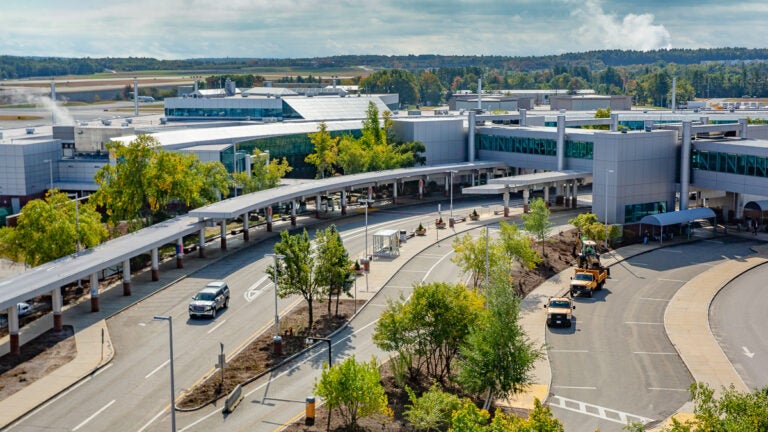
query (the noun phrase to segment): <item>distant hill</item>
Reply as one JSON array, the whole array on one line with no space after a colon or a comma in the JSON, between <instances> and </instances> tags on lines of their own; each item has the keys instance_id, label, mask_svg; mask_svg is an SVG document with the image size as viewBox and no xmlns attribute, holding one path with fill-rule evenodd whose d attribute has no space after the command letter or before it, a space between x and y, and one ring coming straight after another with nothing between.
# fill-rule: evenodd
<instances>
[{"instance_id":1,"label":"distant hill","mask_svg":"<svg viewBox=\"0 0 768 432\"><path fill-rule=\"evenodd\" d=\"M139 71L168 71L214 73L243 73L261 68L284 68L288 70L322 70L363 66L375 69L396 69L416 70L465 67L478 67L505 70L530 71L550 69L556 66L586 67L590 70L601 70L609 66L645 65L658 63L697 64L703 62L735 62L768 61L768 49L728 48L679 49L644 51L618 50L604 50L556 55L519 57L501 56L408 55L402 56L364 55L347 55L317 58L283 59L210 58L176 60L164 60L136 57L78 58L0 56L0 79L10 79L72 75L87 75L109 70L124 72Z\"/></svg>"}]
</instances>

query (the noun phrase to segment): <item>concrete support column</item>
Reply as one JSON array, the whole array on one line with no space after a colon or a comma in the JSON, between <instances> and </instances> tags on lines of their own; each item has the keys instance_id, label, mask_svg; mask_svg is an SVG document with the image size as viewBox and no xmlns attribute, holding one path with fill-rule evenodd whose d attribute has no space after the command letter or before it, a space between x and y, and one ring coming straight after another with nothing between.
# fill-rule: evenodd
<instances>
[{"instance_id":1,"label":"concrete support column","mask_svg":"<svg viewBox=\"0 0 768 432\"><path fill-rule=\"evenodd\" d=\"M529 211L529 201L530 193L529 189L524 189L523 192L523 209L524 213L528 213Z\"/></svg>"},{"instance_id":2,"label":"concrete support column","mask_svg":"<svg viewBox=\"0 0 768 432\"><path fill-rule=\"evenodd\" d=\"M341 192L340 198L341 214L346 216L347 212L347 197L346 192L347 191L343 190Z\"/></svg>"},{"instance_id":3,"label":"concrete support column","mask_svg":"<svg viewBox=\"0 0 768 432\"><path fill-rule=\"evenodd\" d=\"M177 239L176 250L176 263L177 269L182 269L184 266L184 251L183 238L181 237Z\"/></svg>"},{"instance_id":4,"label":"concrete support column","mask_svg":"<svg viewBox=\"0 0 768 432\"><path fill-rule=\"evenodd\" d=\"M492 170L488 170L487 172L486 170L486 184L490 184L490 182L492 179L493 172Z\"/></svg>"},{"instance_id":5,"label":"concrete support column","mask_svg":"<svg viewBox=\"0 0 768 432\"><path fill-rule=\"evenodd\" d=\"M690 181L690 166L691 152L692 130L692 122L688 121L682 121L682 143L680 167L680 182L681 186L680 199L680 210L684 210L688 209L688 201Z\"/></svg>"},{"instance_id":6,"label":"concrete support column","mask_svg":"<svg viewBox=\"0 0 768 432\"><path fill-rule=\"evenodd\" d=\"M291 202L291 212L290 219L291 225L295 227L297 224L297 202L293 199Z\"/></svg>"},{"instance_id":7,"label":"concrete support column","mask_svg":"<svg viewBox=\"0 0 768 432\"><path fill-rule=\"evenodd\" d=\"M527 110L525 109L520 109L518 110L520 115L519 124L521 126L527 126Z\"/></svg>"},{"instance_id":8,"label":"concrete support column","mask_svg":"<svg viewBox=\"0 0 768 432\"><path fill-rule=\"evenodd\" d=\"M91 308L91 312L99 312L99 284L98 277L97 273L92 273L90 276L90 290Z\"/></svg>"},{"instance_id":9,"label":"concrete support column","mask_svg":"<svg viewBox=\"0 0 768 432\"><path fill-rule=\"evenodd\" d=\"M226 229L226 220L222 220L220 223L220 248L223 252L227 250Z\"/></svg>"},{"instance_id":10,"label":"concrete support column","mask_svg":"<svg viewBox=\"0 0 768 432\"><path fill-rule=\"evenodd\" d=\"M266 213L266 228L268 232L272 232L273 228L273 221L271 207L268 207Z\"/></svg>"},{"instance_id":11,"label":"concrete support column","mask_svg":"<svg viewBox=\"0 0 768 432\"><path fill-rule=\"evenodd\" d=\"M736 193L735 210L735 218L738 219L742 219L743 217L743 210L746 203L744 201L744 195L740 193Z\"/></svg>"},{"instance_id":12,"label":"concrete support column","mask_svg":"<svg viewBox=\"0 0 768 432\"><path fill-rule=\"evenodd\" d=\"M198 252L198 256L201 258L205 258L205 228L204 226L200 228L199 235Z\"/></svg>"},{"instance_id":13,"label":"concrete support column","mask_svg":"<svg viewBox=\"0 0 768 432\"><path fill-rule=\"evenodd\" d=\"M17 309L16 305L11 305L7 310L9 332L9 336L10 354L16 356L20 355L19 325L18 309Z\"/></svg>"},{"instance_id":14,"label":"concrete support column","mask_svg":"<svg viewBox=\"0 0 768 432\"><path fill-rule=\"evenodd\" d=\"M244 213L243 232L243 237L244 241L249 241L250 237L249 230L250 221L249 220L249 212Z\"/></svg>"},{"instance_id":15,"label":"concrete support column","mask_svg":"<svg viewBox=\"0 0 768 432\"><path fill-rule=\"evenodd\" d=\"M398 191L397 188L398 185L396 179L393 183L393 204L397 204Z\"/></svg>"},{"instance_id":16,"label":"concrete support column","mask_svg":"<svg viewBox=\"0 0 768 432\"><path fill-rule=\"evenodd\" d=\"M130 259L123 260L123 274L122 278L123 282L123 296L131 296L131 274Z\"/></svg>"},{"instance_id":17,"label":"concrete support column","mask_svg":"<svg viewBox=\"0 0 768 432\"><path fill-rule=\"evenodd\" d=\"M471 174L471 186L476 186L476 179L475 174L473 171Z\"/></svg>"},{"instance_id":18,"label":"concrete support column","mask_svg":"<svg viewBox=\"0 0 768 432\"><path fill-rule=\"evenodd\" d=\"M741 118L737 120L740 126L740 138L745 140L748 136L748 123L746 118Z\"/></svg>"},{"instance_id":19,"label":"concrete support column","mask_svg":"<svg viewBox=\"0 0 768 432\"><path fill-rule=\"evenodd\" d=\"M509 195L510 195L508 190L506 190L503 194L504 216L507 217L509 216Z\"/></svg>"},{"instance_id":20,"label":"concrete support column","mask_svg":"<svg viewBox=\"0 0 768 432\"><path fill-rule=\"evenodd\" d=\"M316 217L319 218L320 216L322 204L322 200L320 195L319 194L315 196L316 210Z\"/></svg>"},{"instance_id":21,"label":"concrete support column","mask_svg":"<svg viewBox=\"0 0 768 432\"><path fill-rule=\"evenodd\" d=\"M574 181L573 185L573 189L572 198L571 208L577 208L578 190L578 182Z\"/></svg>"},{"instance_id":22,"label":"concrete support column","mask_svg":"<svg viewBox=\"0 0 768 432\"><path fill-rule=\"evenodd\" d=\"M423 198L424 186L424 179L420 178L419 180L418 187L418 192L419 200L422 200Z\"/></svg>"},{"instance_id":23,"label":"concrete support column","mask_svg":"<svg viewBox=\"0 0 768 432\"><path fill-rule=\"evenodd\" d=\"M550 202L549 195L549 187L550 186L546 185L543 190L544 194L544 200L547 205L549 205L549 200Z\"/></svg>"},{"instance_id":24,"label":"concrete support column","mask_svg":"<svg viewBox=\"0 0 768 432\"><path fill-rule=\"evenodd\" d=\"M159 281L159 267L158 252L158 248L153 248L151 251L151 271L152 281Z\"/></svg>"},{"instance_id":25,"label":"concrete support column","mask_svg":"<svg viewBox=\"0 0 768 432\"><path fill-rule=\"evenodd\" d=\"M564 171L565 149L565 124L566 116L560 113L557 117L557 146L556 150L557 154L557 171Z\"/></svg>"},{"instance_id":26,"label":"concrete support column","mask_svg":"<svg viewBox=\"0 0 768 432\"><path fill-rule=\"evenodd\" d=\"M51 291L52 302L53 320L53 327L54 331L58 332L63 329L62 315L63 303L63 299L61 293L61 288L57 287Z\"/></svg>"},{"instance_id":27,"label":"concrete support column","mask_svg":"<svg viewBox=\"0 0 768 432\"><path fill-rule=\"evenodd\" d=\"M613 112L610 116L611 123L610 126L610 131L615 132L617 132L619 124L618 117L619 119L618 114L613 114Z\"/></svg>"},{"instance_id":28,"label":"concrete support column","mask_svg":"<svg viewBox=\"0 0 768 432\"><path fill-rule=\"evenodd\" d=\"M450 176L448 175L446 175L445 180L445 189L444 193L446 197L449 196L450 192L450 187L451 189L452 185L450 185Z\"/></svg>"}]
</instances>

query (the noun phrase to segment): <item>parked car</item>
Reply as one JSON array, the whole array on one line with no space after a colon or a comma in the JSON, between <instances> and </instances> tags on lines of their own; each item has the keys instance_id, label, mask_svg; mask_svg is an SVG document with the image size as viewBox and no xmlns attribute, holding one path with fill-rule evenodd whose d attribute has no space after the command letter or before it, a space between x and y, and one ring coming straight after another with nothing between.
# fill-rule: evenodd
<instances>
[{"instance_id":1,"label":"parked car","mask_svg":"<svg viewBox=\"0 0 768 432\"><path fill-rule=\"evenodd\" d=\"M189 314L191 318L207 316L213 319L219 310L228 307L230 292L227 283L223 281L215 281L209 283L194 296L189 306Z\"/></svg>"},{"instance_id":2,"label":"parked car","mask_svg":"<svg viewBox=\"0 0 768 432\"><path fill-rule=\"evenodd\" d=\"M20 317L26 315L31 312L33 310L32 306L25 302L19 302L21 303L17 303L17 309L19 318Z\"/></svg>"}]
</instances>

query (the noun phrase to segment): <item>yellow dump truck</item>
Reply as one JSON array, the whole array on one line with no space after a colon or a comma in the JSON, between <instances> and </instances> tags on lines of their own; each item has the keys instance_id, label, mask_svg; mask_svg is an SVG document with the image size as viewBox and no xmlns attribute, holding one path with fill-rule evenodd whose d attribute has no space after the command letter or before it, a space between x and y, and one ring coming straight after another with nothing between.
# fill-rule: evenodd
<instances>
[{"instance_id":1,"label":"yellow dump truck","mask_svg":"<svg viewBox=\"0 0 768 432\"><path fill-rule=\"evenodd\" d=\"M544 305L547 315L546 322L547 326L559 326L572 327L572 311L575 307L570 299L565 297L550 297L548 302Z\"/></svg>"},{"instance_id":2,"label":"yellow dump truck","mask_svg":"<svg viewBox=\"0 0 768 432\"><path fill-rule=\"evenodd\" d=\"M570 293L571 297L578 295L585 295L592 298L593 291L601 289L604 285L605 281L608 276L608 272L605 268L589 269L576 268L574 271L574 275L571 279L570 288Z\"/></svg>"}]
</instances>

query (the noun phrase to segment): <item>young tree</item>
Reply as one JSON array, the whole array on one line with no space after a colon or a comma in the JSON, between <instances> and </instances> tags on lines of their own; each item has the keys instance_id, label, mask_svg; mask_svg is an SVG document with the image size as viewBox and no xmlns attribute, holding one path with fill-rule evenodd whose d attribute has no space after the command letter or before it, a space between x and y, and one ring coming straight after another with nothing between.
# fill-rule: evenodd
<instances>
[{"instance_id":1,"label":"young tree","mask_svg":"<svg viewBox=\"0 0 768 432\"><path fill-rule=\"evenodd\" d=\"M421 431L443 430L451 424L451 417L453 412L457 410L462 406L462 402L458 396L442 391L437 384L433 384L431 388L418 397L410 387L406 386L405 389L409 396L410 404L404 409L404 417L414 429Z\"/></svg>"},{"instance_id":2,"label":"young tree","mask_svg":"<svg viewBox=\"0 0 768 432\"><path fill-rule=\"evenodd\" d=\"M66 194L55 190L47 191L45 199L32 200L23 207L16 227L0 227L0 255L15 261L22 261L33 267L73 253L75 252L78 244L86 248L96 246L108 237L108 233L101 221L101 217L91 202L77 205Z\"/></svg>"},{"instance_id":3,"label":"young tree","mask_svg":"<svg viewBox=\"0 0 768 432\"><path fill-rule=\"evenodd\" d=\"M461 284L432 283L415 286L413 293L407 301L402 296L398 302L390 302L377 323L373 342L382 349L389 351L396 351L401 358L413 360L406 366L412 378L421 372L441 382L445 380L451 372L451 367L459 352L459 348L479 318L483 307L483 298L474 291L469 291Z\"/></svg>"},{"instance_id":4,"label":"young tree","mask_svg":"<svg viewBox=\"0 0 768 432\"><path fill-rule=\"evenodd\" d=\"M317 167L317 177L324 178L326 173L330 175L334 175L334 167L337 163L339 152L338 146L339 138L332 138L328 130L326 122L322 121L318 127L318 132L309 134L310 140L314 147L314 153L309 154L304 161Z\"/></svg>"},{"instance_id":5,"label":"young tree","mask_svg":"<svg viewBox=\"0 0 768 432\"><path fill-rule=\"evenodd\" d=\"M282 298L291 295L301 295L307 303L309 311L307 332L309 332L314 324L313 311L314 300L323 293L318 285L315 257L312 250L309 236L305 228L300 234L291 235L287 229L281 232L281 239L274 247L274 253L285 256L282 260L278 261L277 271L278 295ZM265 271L271 280L275 282L274 278L275 272L274 265L270 265Z\"/></svg>"},{"instance_id":6,"label":"young tree","mask_svg":"<svg viewBox=\"0 0 768 432\"><path fill-rule=\"evenodd\" d=\"M490 282L486 288L486 308L478 324L473 327L466 341L461 347L460 369L458 379L465 389L479 395L483 394L485 398L484 409L489 409L491 402L501 397L507 397L522 390L532 379L531 375L535 361L542 356L542 349L536 346L528 339L518 321L519 309L519 298L511 288L513 284L507 268L495 268Z\"/></svg>"},{"instance_id":7,"label":"young tree","mask_svg":"<svg viewBox=\"0 0 768 432\"><path fill-rule=\"evenodd\" d=\"M533 269L543 259L533 250L531 239L527 236L514 224L509 224L501 220L499 239L502 249L506 255L508 260L516 263L526 269Z\"/></svg>"},{"instance_id":8,"label":"young tree","mask_svg":"<svg viewBox=\"0 0 768 432\"><path fill-rule=\"evenodd\" d=\"M482 228L479 238L473 238L470 233L466 233L462 236L455 237L452 243L455 253L451 260L461 269L463 273L471 275L473 288L478 288L485 280L487 263L487 268L497 268L503 263L508 260L504 253L501 243L496 241L489 241L486 245L486 234L487 228ZM486 249L488 259L486 263Z\"/></svg>"},{"instance_id":9,"label":"young tree","mask_svg":"<svg viewBox=\"0 0 768 432\"><path fill-rule=\"evenodd\" d=\"M335 314L338 315L339 298L342 292L348 292L349 288L349 282L352 275L351 267L352 263L344 246L340 235L335 225L332 225L323 230L318 230L315 235L317 261L316 265L317 281L318 285L326 288L328 297L328 313L330 316L331 310L332 296L335 295L337 299L336 304L336 310Z\"/></svg>"},{"instance_id":10,"label":"young tree","mask_svg":"<svg viewBox=\"0 0 768 432\"><path fill-rule=\"evenodd\" d=\"M553 223L549 220L550 212L542 198L537 198L530 203L529 208L529 213L522 215L524 229L532 234L533 234L542 245L542 255L544 252L544 241L549 234L552 224Z\"/></svg>"},{"instance_id":11,"label":"young tree","mask_svg":"<svg viewBox=\"0 0 768 432\"><path fill-rule=\"evenodd\" d=\"M374 415L392 416L385 391L382 385L377 363L374 358L368 362L356 362L354 355L339 364L331 366L326 364L320 378L315 383L314 388L315 394L323 398L329 410L337 409L345 423L345 430L357 430L357 423L358 419Z\"/></svg>"}]
</instances>

